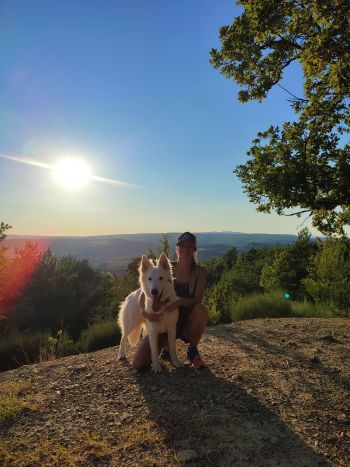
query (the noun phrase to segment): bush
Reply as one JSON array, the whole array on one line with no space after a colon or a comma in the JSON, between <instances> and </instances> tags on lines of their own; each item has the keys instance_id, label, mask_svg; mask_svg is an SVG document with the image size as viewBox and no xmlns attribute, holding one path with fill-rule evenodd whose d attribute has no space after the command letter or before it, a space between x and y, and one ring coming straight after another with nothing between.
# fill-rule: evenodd
<instances>
[{"instance_id":1,"label":"bush","mask_svg":"<svg viewBox=\"0 0 350 467\"><path fill-rule=\"evenodd\" d=\"M311 302L307 301L299 302L295 300L292 304L293 315L300 317L307 317L305 318L314 317L327 318L337 316L337 313L332 310L330 306L322 304L315 304Z\"/></svg>"},{"instance_id":2,"label":"bush","mask_svg":"<svg viewBox=\"0 0 350 467\"><path fill-rule=\"evenodd\" d=\"M72 354L76 352L75 346L67 332L58 331L55 337L52 337L50 331L38 331L22 332L15 330L0 338L0 370L6 370L16 368L24 364L30 364L42 361L52 360L56 358Z\"/></svg>"},{"instance_id":3,"label":"bush","mask_svg":"<svg viewBox=\"0 0 350 467\"><path fill-rule=\"evenodd\" d=\"M78 349L83 352L90 352L108 347L110 347L118 344L120 340L121 334L119 327L116 320L107 320L105 321L97 322L82 332L81 336L77 344Z\"/></svg>"},{"instance_id":4,"label":"bush","mask_svg":"<svg viewBox=\"0 0 350 467\"><path fill-rule=\"evenodd\" d=\"M24 332L12 331L11 333L0 337L0 370L5 370L12 369L24 364L34 363L40 361L41 349L46 346L51 336L49 331Z\"/></svg>"},{"instance_id":5,"label":"bush","mask_svg":"<svg viewBox=\"0 0 350 467\"><path fill-rule=\"evenodd\" d=\"M266 318L275 318L292 316L292 307L290 302L285 299L281 293L264 294L255 293L245 297L239 298L237 302L231 306L231 317L232 321L249 319Z\"/></svg>"},{"instance_id":6,"label":"bush","mask_svg":"<svg viewBox=\"0 0 350 467\"><path fill-rule=\"evenodd\" d=\"M77 352L76 346L66 331L59 330L55 336L49 336L46 342L41 346L40 351L40 361L46 361L51 360L73 354Z\"/></svg>"}]
</instances>

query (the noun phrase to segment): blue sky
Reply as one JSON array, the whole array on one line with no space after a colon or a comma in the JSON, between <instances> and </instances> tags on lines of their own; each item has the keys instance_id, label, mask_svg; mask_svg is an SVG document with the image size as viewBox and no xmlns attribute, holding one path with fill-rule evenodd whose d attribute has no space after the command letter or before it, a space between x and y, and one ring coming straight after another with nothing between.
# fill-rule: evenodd
<instances>
[{"instance_id":1,"label":"blue sky","mask_svg":"<svg viewBox=\"0 0 350 467\"><path fill-rule=\"evenodd\" d=\"M231 23L241 10L230 0L179 0L175 2L152 0L119 1L77 0L48 1L2 0L0 7L2 22L0 33L0 154L21 156L53 164L63 156L77 155L87 161L95 175L124 181L139 186L122 188L92 181L80 191L68 192L55 183L49 170L0 158L0 220L11 224L13 234L82 235L147 232L165 232L190 230L195 232L228 230L245 232L296 233L303 219L257 213L244 194L240 182L232 173L236 165L247 160L246 153L257 131L293 118L285 91L275 88L264 103L240 104L237 99L237 88L209 65L211 47L218 47L219 26ZM288 72L283 84L294 93L300 92L301 73L295 68Z\"/></svg>"}]
</instances>

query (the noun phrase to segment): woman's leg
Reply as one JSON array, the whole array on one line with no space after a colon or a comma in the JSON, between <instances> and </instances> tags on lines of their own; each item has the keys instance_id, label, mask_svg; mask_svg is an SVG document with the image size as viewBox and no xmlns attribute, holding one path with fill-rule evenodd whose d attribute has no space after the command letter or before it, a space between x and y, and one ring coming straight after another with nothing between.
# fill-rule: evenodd
<instances>
[{"instance_id":1,"label":"woman's leg","mask_svg":"<svg viewBox=\"0 0 350 467\"><path fill-rule=\"evenodd\" d=\"M201 357L198 351L197 346L203 334L207 324L208 320L208 313L205 307L201 304L196 304L190 312L188 318L187 322L183 330L183 336L189 344L187 352L187 358L195 369L199 369L206 368L207 366Z\"/></svg>"},{"instance_id":2,"label":"woman's leg","mask_svg":"<svg viewBox=\"0 0 350 467\"><path fill-rule=\"evenodd\" d=\"M149 337L147 334L143 339L138 345L132 363L132 365L135 369L140 370L146 368L150 366L152 362L151 357L151 350L149 341ZM167 338L166 334L162 334L158 336L158 346L159 354L163 347L167 342Z\"/></svg>"},{"instance_id":3,"label":"woman's leg","mask_svg":"<svg viewBox=\"0 0 350 467\"><path fill-rule=\"evenodd\" d=\"M205 307L201 304L196 304L189 313L187 321L183 329L182 333L184 337L192 346L196 347L198 344L204 332L207 325L208 319L208 313Z\"/></svg>"}]
</instances>

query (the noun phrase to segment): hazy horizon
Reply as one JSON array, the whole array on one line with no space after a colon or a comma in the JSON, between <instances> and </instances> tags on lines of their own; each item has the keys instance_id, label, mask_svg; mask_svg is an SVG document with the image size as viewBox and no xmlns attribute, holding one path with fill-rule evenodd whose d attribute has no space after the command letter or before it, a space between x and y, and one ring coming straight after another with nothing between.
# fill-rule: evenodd
<instances>
[{"instance_id":1,"label":"hazy horizon","mask_svg":"<svg viewBox=\"0 0 350 467\"><path fill-rule=\"evenodd\" d=\"M78 235L50 235L34 234L28 233L22 234L12 233L10 229L7 233L7 237L54 237L58 238L69 237L75 238L94 237L103 237L134 235L161 235L165 234L169 235L182 233L183 231L178 230L169 232L162 231L156 232L152 231L146 232L124 232L116 233L100 234ZM199 231L193 232L197 235L206 234L228 234L251 235L288 235L297 236L297 233L265 232L252 232L232 231L228 231L213 230L209 231Z\"/></svg>"}]
</instances>

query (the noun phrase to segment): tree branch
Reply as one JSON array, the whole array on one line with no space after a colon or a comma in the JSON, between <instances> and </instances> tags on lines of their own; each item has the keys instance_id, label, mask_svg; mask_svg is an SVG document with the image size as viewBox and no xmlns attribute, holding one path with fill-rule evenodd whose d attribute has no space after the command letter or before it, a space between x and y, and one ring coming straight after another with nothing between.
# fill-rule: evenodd
<instances>
[{"instance_id":1,"label":"tree branch","mask_svg":"<svg viewBox=\"0 0 350 467\"><path fill-rule=\"evenodd\" d=\"M310 218L312 214L312 212L310 212L310 214L305 218L301 224L297 226L297 228L302 227L306 221L306 220Z\"/></svg>"},{"instance_id":2,"label":"tree branch","mask_svg":"<svg viewBox=\"0 0 350 467\"><path fill-rule=\"evenodd\" d=\"M311 216L312 212L312 210L310 209L306 209L308 210L304 210L289 214L280 213L282 214L280 215L287 216L291 216L298 215L308 212L310 212L310 216L309 217Z\"/></svg>"},{"instance_id":3,"label":"tree branch","mask_svg":"<svg viewBox=\"0 0 350 467\"><path fill-rule=\"evenodd\" d=\"M302 101L308 103L309 101L309 100L301 98L296 96L284 87L281 85L279 84L277 85L289 94L295 99L299 101Z\"/></svg>"}]
</instances>

